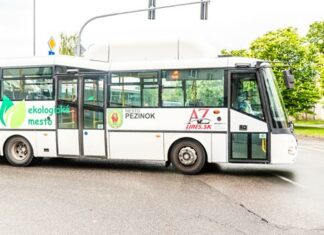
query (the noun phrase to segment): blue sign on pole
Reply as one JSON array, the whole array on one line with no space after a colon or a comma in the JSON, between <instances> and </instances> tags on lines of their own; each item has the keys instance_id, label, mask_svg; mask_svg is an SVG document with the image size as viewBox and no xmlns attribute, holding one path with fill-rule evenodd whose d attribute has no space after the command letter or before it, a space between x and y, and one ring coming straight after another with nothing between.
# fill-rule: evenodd
<instances>
[{"instance_id":1,"label":"blue sign on pole","mask_svg":"<svg viewBox=\"0 0 324 235\"><path fill-rule=\"evenodd\" d=\"M51 55L55 55L55 52L51 50L49 50L48 53L49 57Z\"/></svg>"}]
</instances>

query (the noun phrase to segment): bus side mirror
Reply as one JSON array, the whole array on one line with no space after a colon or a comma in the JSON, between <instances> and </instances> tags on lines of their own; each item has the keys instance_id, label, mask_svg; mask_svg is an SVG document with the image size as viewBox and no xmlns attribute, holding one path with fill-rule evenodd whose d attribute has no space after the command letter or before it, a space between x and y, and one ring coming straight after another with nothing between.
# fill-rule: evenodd
<instances>
[{"instance_id":1,"label":"bus side mirror","mask_svg":"<svg viewBox=\"0 0 324 235\"><path fill-rule=\"evenodd\" d=\"M287 89L293 89L294 87L294 75L292 74L290 70L285 70L283 71L285 83Z\"/></svg>"},{"instance_id":2,"label":"bus side mirror","mask_svg":"<svg viewBox=\"0 0 324 235\"><path fill-rule=\"evenodd\" d=\"M294 123L291 121L289 121L288 124L288 128L290 129L291 133L294 133L294 128L295 130Z\"/></svg>"}]
</instances>

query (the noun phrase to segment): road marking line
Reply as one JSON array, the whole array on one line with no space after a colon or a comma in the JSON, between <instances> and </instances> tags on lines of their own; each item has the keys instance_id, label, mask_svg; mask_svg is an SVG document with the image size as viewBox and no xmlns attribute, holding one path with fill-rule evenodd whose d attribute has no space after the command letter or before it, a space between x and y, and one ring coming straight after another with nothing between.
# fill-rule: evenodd
<instances>
[{"instance_id":1,"label":"road marking line","mask_svg":"<svg viewBox=\"0 0 324 235\"><path fill-rule=\"evenodd\" d=\"M322 152L324 152L324 150L322 149L314 148L306 146L299 146L299 148L308 150L312 150Z\"/></svg>"},{"instance_id":2,"label":"road marking line","mask_svg":"<svg viewBox=\"0 0 324 235\"><path fill-rule=\"evenodd\" d=\"M276 174L274 174L275 176L283 180L296 186L304 189L307 187L294 181L280 175Z\"/></svg>"}]
</instances>

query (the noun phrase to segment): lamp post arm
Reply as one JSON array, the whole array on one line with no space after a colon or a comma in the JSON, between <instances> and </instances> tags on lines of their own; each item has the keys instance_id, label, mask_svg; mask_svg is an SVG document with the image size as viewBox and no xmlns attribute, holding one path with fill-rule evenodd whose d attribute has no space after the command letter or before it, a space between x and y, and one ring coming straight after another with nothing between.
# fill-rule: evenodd
<instances>
[{"instance_id":1,"label":"lamp post arm","mask_svg":"<svg viewBox=\"0 0 324 235\"><path fill-rule=\"evenodd\" d=\"M161 9L177 7L190 5L197 4L206 3L210 3L210 0L201 0L203 1L187 2L189 3L176 4L158 7L147 8L143 9L133 10L121 12L106 14L93 17L87 20L82 26L78 34L77 43L77 55L80 56L81 56L81 39L82 33L85 27L91 22L97 19L108 17L112 17L113 16L129 14L141 12L145 12L145 11Z\"/></svg>"}]
</instances>

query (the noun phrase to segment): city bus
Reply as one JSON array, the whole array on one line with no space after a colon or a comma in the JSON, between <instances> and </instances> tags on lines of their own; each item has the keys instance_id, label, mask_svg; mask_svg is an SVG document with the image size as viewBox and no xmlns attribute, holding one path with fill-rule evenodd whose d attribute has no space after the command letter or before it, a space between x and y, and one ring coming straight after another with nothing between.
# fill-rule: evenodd
<instances>
[{"instance_id":1,"label":"city bus","mask_svg":"<svg viewBox=\"0 0 324 235\"><path fill-rule=\"evenodd\" d=\"M104 62L75 57L60 56L0 60L0 155L5 157L13 166L27 166L45 157L58 157L87 159L128 160L150 161L161 161L167 166L171 164L179 171L185 174L197 174L209 163L219 163L240 164L244 163L265 164L286 164L295 162L297 154L297 142L287 120L287 116L277 83L269 63L256 59L233 57L220 57L208 59L196 59L119 62Z\"/></svg>"}]
</instances>

